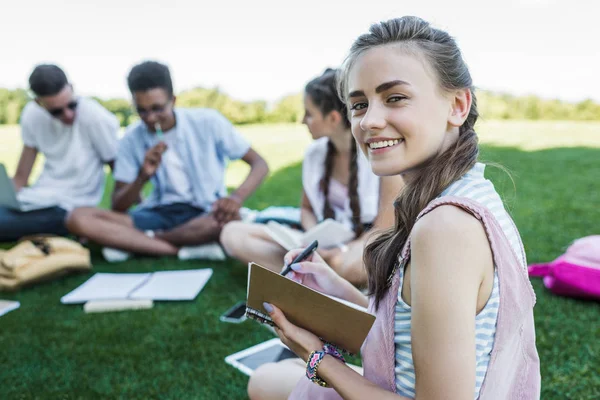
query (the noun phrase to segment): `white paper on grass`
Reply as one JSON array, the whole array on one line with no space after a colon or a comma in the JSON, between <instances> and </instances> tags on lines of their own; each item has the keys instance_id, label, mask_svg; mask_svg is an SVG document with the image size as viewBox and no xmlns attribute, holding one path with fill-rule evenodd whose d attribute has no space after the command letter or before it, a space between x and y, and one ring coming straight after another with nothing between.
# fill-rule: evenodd
<instances>
[{"instance_id":1,"label":"white paper on grass","mask_svg":"<svg viewBox=\"0 0 600 400\"><path fill-rule=\"evenodd\" d=\"M98 273L76 289L61 298L62 304L80 304L88 301L103 300L140 299L165 300L192 300L197 296L212 275L212 269L200 269L200 270L166 271L151 273L122 274L118 273Z\"/></svg>"},{"instance_id":2,"label":"white paper on grass","mask_svg":"<svg viewBox=\"0 0 600 400\"><path fill-rule=\"evenodd\" d=\"M0 300L0 316L4 315L11 311L18 309L20 307L20 303L17 301L4 300Z\"/></svg>"},{"instance_id":3,"label":"white paper on grass","mask_svg":"<svg viewBox=\"0 0 600 400\"><path fill-rule=\"evenodd\" d=\"M61 303L66 304L74 304L83 303L93 300L106 300L127 299L128 295L150 278L151 273L138 273L132 274L122 273L97 273L76 289L61 298Z\"/></svg>"},{"instance_id":4,"label":"white paper on grass","mask_svg":"<svg viewBox=\"0 0 600 400\"><path fill-rule=\"evenodd\" d=\"M162 300L166 301L171 300L193 300L204 287L212 275L212 269L201 269L197 270L167 271L153 273L151 277L140 287L131 294L128 298L135 299L143 299Z\"/></svg>"}]
</instances>

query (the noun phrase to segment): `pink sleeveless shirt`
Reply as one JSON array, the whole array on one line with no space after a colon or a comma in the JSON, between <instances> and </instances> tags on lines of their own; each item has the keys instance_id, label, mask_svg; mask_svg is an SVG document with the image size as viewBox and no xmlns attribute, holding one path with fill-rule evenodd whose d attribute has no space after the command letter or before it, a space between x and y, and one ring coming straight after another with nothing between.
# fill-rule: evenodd
<instances>
[{"instance_id":1,"label":"pink sleeveless shirt","mask_svg":"<svg viewBox=\"0 0 600 400\"><path fill-rule=\"evenodd\" d=\"M533 313L535 295L526 271L522 267L505 234L492 213L485 207L465 197L445 196L432 201L420 214L419 218L441 205L453 205L461 208L481 220L489 240L498 274L500 295L500 301L495 340L486 374L478 398L485 400L528 400L539 399L541 382L539 359L535 343L535 331ZM395 364L394 324L395 308L400 281L399 273L395 273L390 288L380 303L376 313L376 320L362 348L363 365L365 378L385 389L392 392L396 389L394 368ZM320 387L303 377L292 392L290 399L332 400L341 398L334 389ZM400 267L410 259L410 239L400 254ZM375 311L372 299L369 307L370 313Z\"/></svg>"}]
</instances>

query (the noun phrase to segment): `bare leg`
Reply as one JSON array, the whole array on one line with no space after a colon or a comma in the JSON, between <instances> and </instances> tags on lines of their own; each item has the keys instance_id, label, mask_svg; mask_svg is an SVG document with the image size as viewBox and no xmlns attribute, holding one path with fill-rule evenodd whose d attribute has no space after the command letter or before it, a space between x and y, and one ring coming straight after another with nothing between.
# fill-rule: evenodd
<instances>
[{"instance_id":1,"label":"bare leg","mask_svg":"<svg viewBox=\"0 0 600 400\"><path fill-rule=\"evenodd\" d=\"M367 281L367 276L363 261L364 241L358 241L350 244L347 252L343 253L338 253L337 255L326 260L329 265L341 276L359 288L366 287Z\"/></svg>"},{"instance_id":2,"label":"bare leg","mask_svg":"<svg viewBox=\"0 0 600 400\"><path fill-rule=\"evenodd\" d=\"M275 363L270 363L264 364L255 370L249 380L247 389L250 400L279 400L288 399L296 386L301 379L305 379L306 367L306 362L298 358L294 359L288 359ZM364 372L363 368L351 364L347 365L362 376Z\"/></svg>"},{"instance_id":3,"label":"bare leg","mask_svg":"<svg viewBox=\"0 0 600 400\"><path fill-rule=\"evenodd\" d=\"M67 227L73 234L87 238L101 245L120 249L134 253L152 255L177 255L178 248L163 240L149 237L135 228L129 215L106 210L91 208L79 208L70 213L67 219Z\"/></svg>"},{"instance_id":4,"label":"bare leg","mask_svg":"<svg viewBox=\"0 0 600 400\"><path fill-rule=\"evenodd\" d=\"M305 374L306 364L299 359L289 359L274 363L268 363L261 366L256 370L250 378L248 385L248 395L251 400L284 400L288 398L299 381Z\"/></svg>"},{"instance_id":5,"label":"bare leg","mask_svg":"<svg viewBox=\"0 0 600 400\"><path fill-rule=\"evenodd\" d=\"M178 247L200 245L206 243L218 241L222 229L213 216L210 214L195 218L171 230L164 232L155 232L156 237Z\"/></svg>"},{"instance_id":6,"label":"bare leg","mask_svg":"<svg viewBox=\"0 0 600 400\"><path fill-rule=\"evenodd\" d=\"M227 254L245 263L250 262L255 262L276 272L280 272L283 262L283 258L286 253L285 249L271 239L265 229L264 225L236 221L226 224L221 233L220 240Z\"/></svg>"}]
</instances>

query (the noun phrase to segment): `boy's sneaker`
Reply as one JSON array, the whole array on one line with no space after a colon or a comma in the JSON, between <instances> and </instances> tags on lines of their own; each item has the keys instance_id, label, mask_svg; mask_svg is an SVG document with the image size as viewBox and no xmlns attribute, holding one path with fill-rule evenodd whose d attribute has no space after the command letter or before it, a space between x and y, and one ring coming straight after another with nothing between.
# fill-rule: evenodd
<instances>
[{"instance_id":1,"label":"boy's sneaker","mask_svg":"<svg viewBox=\"0 0 600 400\"><path fill-rule=\"evenodd\" d=\"M131 253L121 250L113 248L107 247L102 248L102 253L106 261L110 262L110 263L127 261L132 255ZM143 232L149 237L155 237L154 231L150 230Z\"/></svg>"},{"instance_id":2,"label":"boy's sneaker","mask_svg":"<svg viewBox=\"0 0 600 400\"><path fill-rule=\"evenodd\" d=\"M118 262L123 262L131 258L131 253L121 250L113 248L108 247L104 247L102 250L102 254L106 261L111 263Z\"/></svg>"},{"instance_id":3,"label":"boy's sneaker","mask_svg":"<svg viewBox=\"0 0 600 400\"><path fill-rule=\"evenodd\" d=\"M181 260L199 259L216 260L225 260L226 256L221 246L217 243L210 243L197 246L189 246L180 248L178 252L178 258Z\"/></svg>"}]
</instances>

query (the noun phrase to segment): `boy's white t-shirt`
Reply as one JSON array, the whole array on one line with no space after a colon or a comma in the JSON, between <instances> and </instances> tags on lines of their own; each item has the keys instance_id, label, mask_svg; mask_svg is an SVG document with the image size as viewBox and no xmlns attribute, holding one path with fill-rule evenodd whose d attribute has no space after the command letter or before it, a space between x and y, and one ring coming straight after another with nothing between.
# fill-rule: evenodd
<instances>
[{"instance_id":1,"label":"boy's white t-shirt","mask_svg":"<svg viewBox=\"0 0 600 400\"><path fill-rule=\"evenodd\" d=\"M117 118L93 99L79 97L75 120L72 126L63 124L35 102L28 103L22 113L21 119L22 141L25 146L36 148L45 158L43 170L35 184L19 191L17 197L22 204L30 209L58 206L68 211L76 207L87 206L96 206L101 200L103 194L105 181L104 164L115 159L117 151L119 124Z\"/></svg>"},{"instance_id":2,"label":"boy's white t-shirt","mask_svg":"<svg viewBox=\"0 0 600 400\"><path fill-rule=\"evenodd\" d=\"M178 132L177 126L164 133L164 141L167 145L167 149L162 156L162 162L165 167L167 178L166 186L161 204L187 203L191 203L193 199L192 187L181 156L178 151L177 143L180 139ZM154 141L156 145L159 141L159 139L155 136Z\"/></svg>"}]
</instances>

